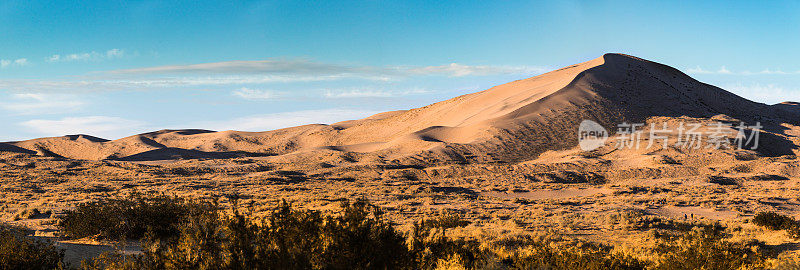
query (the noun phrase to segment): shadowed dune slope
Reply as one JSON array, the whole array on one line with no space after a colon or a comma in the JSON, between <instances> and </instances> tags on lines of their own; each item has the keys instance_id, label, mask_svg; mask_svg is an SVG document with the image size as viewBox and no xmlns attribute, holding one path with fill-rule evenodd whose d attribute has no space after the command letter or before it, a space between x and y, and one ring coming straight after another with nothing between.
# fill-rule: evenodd
<instances>
[{"instance_id":1,"label":"shadowed dune slope","mask_svg":"<svg viewBox=\"0 0 800 270\"><path fill-rule=\"evenodd\" d=\"M36 151L34 151L23 148L13 145L4 143L0 143L0 152L24 153L27 154L36 154Z\"/></svg>"},{"instance_id":2,"label":"shadowed dune slope","mask_svg":"<svg viewBox=\"0 0 800 270\"><path fill-rule=\"evenodd\" d=\"M798 124L800 113L797 103L787 102L771 106L747 100L717 87L702 83L671 67L623 54L607 54L599 58L530 78L516 81L415 109L382 113L364 119L347 121L328 125L308 125L263 132L253 132L193 130L165 130L137 135L113 141L109 141L84 135L37 139L7 144L32 151L47 152L69 158L86 159L158 160L193 157L226 158L231 153L259 155L283 155L297 152L334 151L372 153L383 158L412 162L506 162L532 159L545 151L569 148L577 144L576 128L583 119L590 119L610 128L623 121L642 122L651 116L674 116L709 117L724 114L741 120Z\"/></svg>"}]
</instances>

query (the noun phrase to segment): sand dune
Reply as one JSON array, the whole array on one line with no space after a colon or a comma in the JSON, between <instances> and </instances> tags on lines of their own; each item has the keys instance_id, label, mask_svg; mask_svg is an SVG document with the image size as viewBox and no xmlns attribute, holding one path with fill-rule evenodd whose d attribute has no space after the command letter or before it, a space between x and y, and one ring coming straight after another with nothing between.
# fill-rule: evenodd
<instances>
[{"instance_id":1,"label":"sand dune","mask_svg":"<svg viewBox=\"0 0 800 270\"><path fill-rule=\"evenodd\" d=\"M299 152L314 152L320 149L373 154L390 160L436 162L464 161L479 162L501 162L529 160L548 150L566 149L577 145L576 128L582 119L591 119L609 128L620 122L644 122L648 117L659 116L711 117L722 114L741 120L798 124L800 113L797 103L787 102L771 106L746 100L722 89L702 83L671 67L623 54L607 54L599 58L534 77L509 83L415 109L382 113L364 119L339 122L331 125L308 125L264 132L253 132L193 130L165 130L142 134L111 141L84 135L37 139L4 144L0 151L34 151L40 154L92 160L112 159L133 160L156 160L180 158L211 158L230 157L227 153L250 155L282 155Z\"/></svg>"},{"instance_id":2,"label":"sand dune","mask_svg":"<svg viewBox=\"0 0 800 270\"><path fill-rule=\"evenodd\" d=\"M34 151L23 148L13 145L4 143L0 143L0 152L6 152L21 153L32 154L36 154L36 152Z\"/></svg>"},{"instance_id":3,"label":"sand dune","mask_svg":"<svg viewBox=\"0 0 800 270\"><path fill-rule=\"evenodd\" d=\"M447 212L460 213L471 223L464 231L485 234L525 232L554 232L604 243L640 244L654 239L654 233L664 235L685 230L685 225L724 224L739 238L771 241L768 245L796 252L797 240L778 232L766 233L751 222L753 214L768 211L800 217L800 161L800 103L790 102L768 105L747 100L716 87L702 83L670 67L623 54L607 54L597 59L415 109L380 113L367 118L324 125L307 125L263 132L191 130L161 130L111 141L82 134L0 144L0 197L6 198L0 221L36 229L36 235L53 236L57 231L54 218L82 202L136 192L173 194L188 198L224 198L234 194L253 217L267 217L283 199L305 208L327 211L338 207L342 198L366 198L385 209L390 221L411 229L413 222ZM757 151L732 148L683 148L675 145L681 136L676 130L665 134L669 147L616 148L614 138L592 151L582 151L577 145L577 128L583 119L591 119L614 131L617 123L699 123L705 133L714 122L760 121L764 126ZM32 209L53 211L49 218L28 215ZM87 245L70 249L85 253ZM640 129L647 135L649 124Z\"/></svg>"}]
</instances>

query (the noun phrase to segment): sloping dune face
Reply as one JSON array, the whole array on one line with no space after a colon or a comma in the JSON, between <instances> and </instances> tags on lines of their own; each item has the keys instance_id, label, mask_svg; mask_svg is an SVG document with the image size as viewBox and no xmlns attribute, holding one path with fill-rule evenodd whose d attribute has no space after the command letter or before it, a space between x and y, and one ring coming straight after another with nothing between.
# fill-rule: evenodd
<instances>
[{"instance_id":1,"label":"sloping dune face","mask_svg":"<svg viewBox=\"0 0 800 270\"><path fill-rule=\"evenodd\" d=\"M699 82L671 67L622 54L607 54L599 58L534 77L509 83L415 109L382 113L365 119L347 121L329 125L309 125L264 132L239 132L235 131L213 132L205 130L167 130L132 136L114 141L78 136L39 139L8 144L25 149L75 159L119 159L147 152L137 158L167 159L180 158L182 153L187 153L187 158L216 158L224 155L211 153L250 153L254 155L283 155L297 152L334 151L372 153L384 158L412 162L507 162L531 159L548 150L559 150L577 145L577 127L582 120L590 119L610 128L623 121L642 122L651 116L677 116L706 117L722 114L744 120L771 120L796 123L799 110L794 102L769 106L744 99L719 88ZM156 154L164 152L170 154L161 158Z\"/></svg>"}]
</instances>

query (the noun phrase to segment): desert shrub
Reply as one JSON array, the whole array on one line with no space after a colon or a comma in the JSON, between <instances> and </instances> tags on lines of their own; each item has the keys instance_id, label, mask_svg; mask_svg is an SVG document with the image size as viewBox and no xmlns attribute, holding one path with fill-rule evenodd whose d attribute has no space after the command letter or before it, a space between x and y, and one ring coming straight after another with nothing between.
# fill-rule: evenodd
<instances>
[{"instance_id":1,"label":"desert shrub","mask_svg":"<svg viewBox=\"0 0 800 270\"><path fill-rule=\"evenodd\" d=\"M148 238L143 245L144 254L134 256L108 255L85 262L85 269L102 269L108 266L125 269L372 269L390 269L403 268L408 261L408 252L403 235L395 230L390 224L384 221L378 208L360 199L353 203L343 202L341 215L323 217L318 211L296 210L284 201L270 217L264 220L250 220L235 207L232 216L224 216L218 211L195 212L189 215L181 225L178 233L172 238Z\"/></svg>"},{"instance_id":2,"label":"desert shrub","mask_svg":"<svg viewBox=\"0 0 800 270\"><path fill-rule=\"evenodd\" d=\"M743 173L749 173L753 171L751 167L746 164L741 164L731 167L732 170L736 172Z\"/></svg>"},{"instance_id":3,"label":"desert shrub","mask_svg":"<svg viewBox=\"0 0 800 270\"><path fill-rule=\"evenodd\" d=\"M783 230L797 225L797 221L792 218L788 216L782 215L772 212L763 212L756 215L753 220L754 224L765 227L771 230Z\"/></svg>"},{"instance_id":4,"label":"desert shrub","mask_svg":"<svg viewBox=\"0 0 800 270\"><path fill-rule=\"evenodd\" d=\"M400 268L407 260L408 253L403 235L387 222L383 220L382 211L377 207L364 200L358 200L351 204L346 201L342 202L343 211L341 215L327 217L323 228L322 257L317 265L321 268L330 269L375 269Z\"/></svg>"},{"instance_id":5,"label":"desert shrub","mask_svg":"<svg viewBox=\"0 0 800 270\"><path fill-rule=\"evenodd\" d=\"M267 219L251 219L236 206L227 215L217 208L206 211L189 211L177 226L177 231L173 237L157 237L151 232L146 234L141 255L106 254L83 263L85 269L722 269L763 268L768 257L758 242L730 242L725 227L714 224L693 226L649 219L636 221L647 223L648 228L666 227L656 246L645 250L648 260L617 251L610 246L552 236L544 237L520 236L491 241L449 236L450 229L465 226L469 223L453 212L436 218L417 221L407 234L400 233L385 220L380 209L364 200L342 201L340 212L326 216L318 211L296 209L283 200Z\"/></svg>"},{"instance_id":6,"label":"desert shrub","mask_svg":"<svg viewBox=\"0 0 800 270\"><path fill-rule=\"evenodd\" d=\"M225 245L224 224L219 210L189 213L178 228L178 232L171 237L165 238L156 237L151 234L146 235L143 246L143 255L133 258L127 258L121 257L134 265L133 269L219 269L224 266L226 253L223 252L232 248Z\"/></svg>"},{"instance_id":7,"label":"desert shrub","mask_svg":"<svg viewBox=\"0 0 800 270\"><path fill-rule=\"evenodd\" d=\"M609 251L604 248L555 248L547 246L531 246L526 249L527 253L523 253L514 257L511 266L517 269L584 269L588 270L599 269L645 269L647 263L631 256L620 253L614 253Z\"/></svg>"},{"instance_id":8,"label":"desert shrub","mask_svg":"<svg viewBox=\"0 0 800 270\"><path fill-rule=\"evenodd\" d=\"M53 211L47 210L49 211L42 212L37 208L30 208L22 211L17 214L14 218L15 220L24 219L28 219L45 217L45 216L49 217L52 212Z\"/></svg>"},{"instance_id":9,"label":"desert shrub","mask_svg":"<svg viewBox=\"0 0 800 270\"><path fill-rule=\"evenodd\" d=\"M622 253L614 252L612 247L608 246L583 242L572 240L560 239L549 236L532 237L528 236L522 236L503 239L493 243L488 252L494 252L496 259L501 261L505 268L520 269L645 269L647 262L643 261Z\"/></svg>"},{"instance_id":10,"label":"desert shrub","mask_svg":"<svg viewBox=\"0 0 800 270\"><path fill-rule=\"evenodd\" d=\"M707 181L710 183L721 185L740 185L739 180L740 179L730 177L720 176L708 176Z\"/></svg>"},{"instance_id":11,"label":"desert shrub","mask_svg":"<svg viewBox=\"0 0 800 270\"><path fill-rule=\"evenodd\" d=\"M460 214L453 212L445 212L437 218L428 221L428 226L446 229L461 227L467 226L471 223L463 218Z\"/></svg>"},{"instance_id":12,"label":"desert shrub","mask_svg":"<svg viewBox=\"0 0 800 270\"><path fill-rule=\"evenodd\" d=\"M205 212L217 207L211 202L194 202L173 196L163 195L146 195L139 193L133 193L126 197L103 199L78 205L75 209L66 211L59 219L58 225L63 235L72 238L81 238L93 235L99 239L141 239L148 231L153 237L162 238L176 235L179 231L178 225L194 212Z\"/></svg>"},{"instance_id":13,"label":"desert shrub","mask_svg":"<svg viewBox=\"0 0 800 270\"><path fill-rule=\"evenodd\" d=\"M555 171L551 172L538 173L531 175L525 175L530 180L551 183L574 184L581 183L587 183L599 185L600 184L605 184L607 181L603 175L592 172L563 171L562 171Z\"/></svg>"},{"instance_id":14,"label":"desert shrub","mask_svg":"<svg viewBox=\"0 0 800 270\"><path fill-rule=\"evenodd\" d=\"M234 232L233 239L241 239L234 242L241 251L237 253L244 263L248 260L244 258L256 256L260 260L263 268L276 269L312 269L314 257L322 252L320 241L322 237L322 229L324 221L323 216L318 211L303 211L295 209L286 201L282 201L279 207L266 219L265 226L261 227L255 226L242 215L236 212L233 219L234 223L230 224ZM242 240L248 238L258 238L254 245Z\"/></svg>"},{"instance_id":15,"label":"desert shrub","mask_svg":"<svg viewBox=\"0 0 800 270\"><path fill-rule=\"evenodd\" d=\"M796 239L800 239L800 222L791 217L783 215L778 214L773 212L763 212L756 215L753 220L753 223L771 230L786 230L790 237Z\"/></svg>"},{"instance_id":16,"label":"desert shrub","mask_svg":"<svg viewBox=\"0 0 800 270\"><path fill-rule=\"evenodd\" d=\"M668 270L681 269L759 269L764 267L769 256L762 251L762 243L754 241L735 242L727 240L724 231L718 228L702 228L698 227L687 233L675 237L662 240L652 251L660 257L654 269Z\"/></svg>"},{"instance_id":17,"label":"desert shrub","mask_svg":"<svg viewBox=\"0 0 800 270\"><path fill-rule=\"evenodd\" d=\"M779 257L773 268L773 269L788 270L796 269L800 269L800 257L799 257L795 255L787 254Z\"/></svg>"},{"instance_id":18,"label":"desert shrub","mask_svg":"<svg viewBox=\"0 0 800 270\"><path fill-rule=\"evenodd\" d=\"M450 213L435 219L427 220L422 220L415 223L413 228L408 236L409 250L411 256L413 268L422 269L431 269L435 268L437 264L445 263L449 265L458 264L466 268L473 268L480 260L481 252L479 248L480 244L476 239L452 238L447 236L447 229L464 226L469 223L460 218L460 216Z\"/></svg>"},{"instance_id":19,"label":"desert shrub","mask_svg":"<svg viewBox=\"0 0 800 270\"><path fill-rule=\"evenodd\" d=\"M656 229L657 242L655 246L646 249L639 255L646 255L647 260L620 252L615 252L613 247L604 245L552 237L533 237L527 236L500 240L487 249L483 250L483 258L493 258L505 268L518 269L691 269L761 269L766 267L769 259L774 254L767 252L763 243L755 241L731 241L726 227L716 224L693 224L648 218L644 219L636 218L636 222L644 222L648 228ZM494 253L489 257L487 253Z\"/></svg>"},{"instance_id":20,"label":"desert shrub","mask_svg":"<svg viewBox=\"0 0 800 270\"><path fill-rule=\"evenodd\" d=\"M156 269L153 267L146 268L141 256L129 256L114 252L104 252L96 257L84 260L81 264L81 269L101 270L102 269L128 269L132 270L137 269Z\"/></svg>"},{"instance_id":21,"label":"desert shrub","mask_svg":"<svg viewBox=\"0 0 800 270\"><path fill-rule=\"evenodd\" d=\"M672 232L689 232L696 228L714 230L724 230L724 227L717 223L708 223L684 221L656 216L642 216L637 218L633 218L626 220L630 228L638 230L659 229L657 230Z\"/></svg>"},{"instance_id":22,"label":"desert shrub","mask_svg":"<svg viewBox=\"0 0 800 270\"><path fill-rule=\"evenodd\" d=\"M50 243L43 241L37 240L27 236L28 232L26 230L5 225L0 225L0 269L60 269L64 268L64 264L63 260L64 256L63 250L58 249Z\"/></svg>"}]
</instances>

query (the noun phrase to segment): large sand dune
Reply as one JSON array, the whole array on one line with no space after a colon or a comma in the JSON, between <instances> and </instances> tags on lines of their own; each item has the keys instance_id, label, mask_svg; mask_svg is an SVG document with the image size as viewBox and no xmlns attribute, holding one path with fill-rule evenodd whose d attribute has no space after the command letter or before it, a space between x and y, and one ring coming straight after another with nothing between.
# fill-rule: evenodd
<instances>
[{"instance_id":1,"label":"large sand dune","mask_svg":"<svg viewBox=\"0 0 800 270\"><path fill-rule=\"evenodd\" d=\"M798 124L800 112L796 103L787 102L771 106L746 100L722 89L702 83L671 67L623 54L607 54L599 58L534 77L509 83L415 109L382 113L365 119L346 121L330 125L308 125L264 132L254 132L191 130L165 130L142 134L111 141L84 135L76 135L5 143L0 151L34 151L42 155L91 160L113 159L142 161L187 158L223 158L239 156L283 155L301 152L305 156L333 151L373 154L381 159L431 163L450 162L504 162L529 160L548 150L566 149L577 145L576 128L583 119L591 119L609 128L620 122L644 122L648 117L659 116L709 117L724 114L741 120Z\"/></svg>"},{"instance_id":2,"label":"large sand dune","mask_svg":"<svg viewBox=\"0 0 800 270\"><path fill-rule=\"evenodd\" d=\"M37 235L55 236L54 218L82 202L137 192L154 192L201 198L235 195L256 218L269 215L283 198L305 208L324 210L338 209L341 199L366 198L385 209L391 221L411 229L413 222L454 210L472 223L463 233L507 235L518 232L554 232L605 243L626 243L637 249L661 232L684 230L686 224L721 224L735 229L738 238L763 241L773 248L798 253L798 241L778 232L766 232L749 221L755 213L771 211L800 218L800 161L800 106L793 102L768 105L747 100L716 87L702 83L668 66L625 55L608 54L594 60L415 109L381 113L368 118L325 125L308 125L264 132L189 130L162 130L111 141L81 134L0 144L0 220L35 229ZM583 119L591 119L612 130L618 123L697 123L707 128L715 122L761 122L764 127L757 151L730 148L685 148L674 146L681 135L674 131L666 134L670 147L616 148L612 139L593 151L582 151L577 145L577 128ZM49 218L27 215L32 209L53 210ZM68 250L82 256L89 244Z\"/></svg>"}]
</instances>

